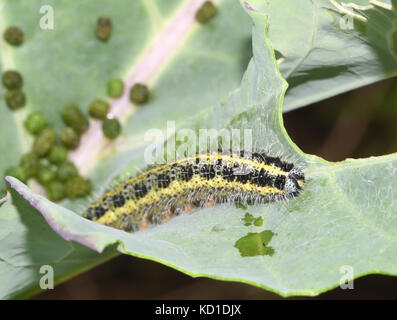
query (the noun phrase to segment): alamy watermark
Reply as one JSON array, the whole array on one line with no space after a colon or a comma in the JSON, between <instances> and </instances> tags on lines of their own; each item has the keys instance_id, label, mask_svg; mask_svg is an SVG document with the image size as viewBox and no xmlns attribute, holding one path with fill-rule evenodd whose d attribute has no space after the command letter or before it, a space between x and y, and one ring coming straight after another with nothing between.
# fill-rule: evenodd
<instances>
[{"instance_id":1,"label":"alamy watermark","mask_svg":"<svg viewBox=\"0 0 397 320\"><path fill-rule=\"evenodd\" d=\"M203 128L196 130L188 128L182 128L176 131L175 121L167 121L167 127L166 131L154 128L147 131L144 136L144 141L149 143L144 152L144 158L146 163L150 165L161 162L170 162L182 157L196 154L197 151L201 153L218 151L223 154L236 153L242 151L246 152L247 158L251 155L253 147L252 129L225 129Z\"/></svg>"},{"instance_id":2,"label":"alamy watermark","mask_svg":"<svg viewBox=\"0 0 397 320\"><path fill-rule=\"evenodd\" d=\"M54 10L52 6L50 5L44 5L40 7L39 13L44 15L40 18L39 24L41 29L44 30L53 30L54 28Z\"/></svg>"},{"instance_id":3,"label":"alamy watermark","mask_svg":"<svg viewBox=\"0 0 397 320\"><path fill-rule=\"evenodd\" d=\"M343 290L350 289L354 289L354 269L352 266L348 265L344 265L340 267L339 271L342 275L340 279L340 288Z\"/></svg>"},{"instance_id":4,"label":"alamy watermark","mask_svg":"<svg viewBox=\"0 0 397 320\"><path fill-rule=\"evenodd\" d=\"M354 18L352 15L348 14L344 14L340 19L339 22L339 26L341 30L348 31L354 30Z\"/></svg>"},{"instance_id":5,"label":"alamy watermark","mask_svg":"<svg viewBox=\"0 0 397 320\"><path fill-rule=\"evenodd\" d=\"M40 274L44 274L40 277L39 285L42 290L54 289L54 270L52 266L48 265L42 265L39 270Z\"/></svg>"}]
</instances>

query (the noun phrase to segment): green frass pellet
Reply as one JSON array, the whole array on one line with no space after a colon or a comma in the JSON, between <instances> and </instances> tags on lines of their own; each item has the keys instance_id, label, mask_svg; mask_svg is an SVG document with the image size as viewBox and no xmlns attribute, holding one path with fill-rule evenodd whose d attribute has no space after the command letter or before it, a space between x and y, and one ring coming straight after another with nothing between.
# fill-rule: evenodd
<instances>
[{"instance_id":1,"label":"green frass pellet","mask_svg":"<svg viewBox=\"0 0 397 320\"><path fill-rule=\"evenodd\" d=\"M24 123L26 130L32 134L36 134L38 133L47 126L47 121L43 113L39 112L32 112L26 119Z\"/></svg>"},{"instance_id":2,"label":"green frass pellet","mask_svg":"<svg viewBox=\"0 0 397 320\"><path fill-rule=\"evenodd\" d=\"M67 127L63 129L61 135L61 140L64 146L69 149L76 149L78 146L80 142L80 137L74 129L70 127Z\"/></svg>"},{"instance_id":3,"label":"green frass pellet","mask_svg":"<svg viewBox=\"0 0 397 320\"><path fill-rule=\"evenodd\" d=\"M67 160L68 153L68 149L61 145L55 145L52 149L48 157L49 161L54 164L60 164Z\"/></svg>"},{"instance_id":4,"label":"green frass pellet","mask_svg":"<svg viewBox=\"0 0 397 320\"><path fill-rule=\"evenodd\" d=\"M140 83L136 83L130 90L130 101L134 103L135 104L143 104L147 102L149 98L149 91L146 85Z\"/></svg>"},{"instance_id":5,"label":"green frass pellet","mask_svg":"<svg viewBox=\"0 0 397 320\"><path fill-rule=\"evenodd\" d=\"M75 176L67 181L66 186L66 193L69 198L73 199L77 197L82 197L89 194L91 191L91 182L88 180L80 176Z\"/></svg>"},{"instance_id":6,"label":"green frass pellet","mask_svg":"<svg viewBox=\"0 0 397 320\"><path fill-rule=\"evenodd\" d=\"M110 19L106 17L100 17L97 21L96 35L99 40L106 41L110 38L112 29L112 23Z\"/></svg>"},{"instance_id":7,"label":"green frass pellet","mask_svg":"<svg viewBox=\"0 0 397 320\"><path fill-rule=\"evenodd\" d=\"M35 153L31 152L22 156L20 163L20 165L25 171L28 178L36 176L40 167L40 162L38 157Z\"/></svg>"},{"instance_id":8,"label":"green frass pellet","mask_svg":"<svg viewBox=\"0 0 397 320\"><path fill-rule=\"evenodd\" d=\"M24 39L24 34L21 28L13 26L11 26L6 29L3 35L4 40L11 45L18 46L22 44Z\"/></svg>"},{"instance_id":9,"label":"green frass pellet","mask_svg":"<svg viewBox=\"0 0 397 320\"><path fill-rule=\"evenodd\" d=\"M74 129L78 134L81 134L87 130L89 125L88 119L86 117L74 104L63 109L62 114L62 118L65 124L70 127Z\"/></svg>"},{"instance_id":10,"label":"green frass pellet","mask_svg":"<svg viewBox=\"0 0 397 320\"><path fill-rule=\"evenodd\" d=\"M10 176L14 177L23 182L26 182L28 178L28 177L24 168L20 166L12 166L5 170L4 176Z\"/></svg>"},{"instance_id":11,"label":"green frass pellet","mask_svg":"<svg viewBox=\"0 0 397 320\"><path fill-rule=\"evenodd\" d=\"M21 108L25 105L26 101L26 99L25 95L22 91L16 90L10 90L6 92L5 97L6 102L8 107L12 110L15 110Z\"/></svg>"},{"instance_id":12,"label":"green frass pellet","mask_svg":"<svg viewBox=\"0 0 397 320\"><path fill-rule=\"evenodd\" d=\"M96 119L105 119L107 114L108 114L109 108L110 106L108 102L100 99L95 99L97 100L92 101L89 107L89 112L90 116Z\"/></svg>"},{"instance_id":13,"label":"green frass pellet","mask_svg":"<svg viewBox=\"0 0 397 320\"><path fill-rule=\"evenodd\" d=\"M65 198L66 194L66 188L64 183L54 180L56 181L51 181L46 188L46 193L48 198L52 201L59 201Z\"/></svg>"},{"instance_id":14,"label":"green frass pellet","mask_svg":"<svg viewBox=\"0 0 397 320\"><path fill-rule=\"evenodd\" d=\"M57 176L57 175L54 169L50 166L41 166L38 171L37 175L37 179L41 185L46 186L51 182L55 180Z\"/></svg>"},{"instance_id":15,"label":"green frass pellet","mask_svg":"<svg viewBox=\"0 0 397 320\"><path fill-rule=\"evenodd\" d=\"M107 137L109 139L113 139L117 138L121 131L121 127L120 122L116 119L108 119L108 118L103 121L102 126L103 132L106 138Z\"/></svg>"},{"instance_id":16,"label":"green frass pellet","mask_svg":"<svg viewBox=\"0 0 397 320\"><path fill-rule=\"evenodd\" d=\"M120 97L123 94L124 90L124 84L122 80L120 79L113 78L108 81L107 88L107 93L109 97L116 98Z\"/></svg>"},{"instance_id":17,"label":"green frass pellet","mask_svg":"<svg viewBox=\"0 0 397 320\"><path fill-rule=\"evenodd\" d=\"M50 128L45 128L40 131L40 132L36 137L34 141L33 148L34 153L40 157L43 157L50 153L51 149L55 143L56 141L56 134L54 130Z\"/></svg>"},{"instance_id":18,"label":"green frass pellet","mask_svg":"<svg viewBox=\"0 0 397 320\"><path fill-rule=\"evenodd\" d=\"M10 70L3 73L2 80L3 85L8 89L13 90L17 90L21 88L23 83L22 77L19 72L11 70Z\"/></svg>"},{"instance_id":19,"label":"green frass pellet","mask_svg":"<svg viewBox=\"0 0 397 320\"><path fill-rule=\"evenodd\" d=\"M71 162L70 161L66 161L59 165L57 172L57 176L60 181L66 181L78 175L78 170L75 165Z\"/></svg>"},{"instance_id":20,"label":"green frass pellet","mask_svg":"<svg viewBox=\"0 0 397 320\"><path fill-rule=\"evenodd\" d=\"M216 15L218 10L216 6L210 1L206 1L200 8L196 13L195 16L196 20L200 23L205 23L215 16Z\"/></svg>"}]
</instances>

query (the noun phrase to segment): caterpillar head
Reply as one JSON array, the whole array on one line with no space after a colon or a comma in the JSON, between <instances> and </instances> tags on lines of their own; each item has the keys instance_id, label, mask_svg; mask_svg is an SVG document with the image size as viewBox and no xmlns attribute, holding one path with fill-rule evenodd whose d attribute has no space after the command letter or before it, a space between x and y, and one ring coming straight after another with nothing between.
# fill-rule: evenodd
<instances>
[{"instance_id":1,"label":"caterpillar head","mask_svg":"<svg viewBox=\"0 0 397 320\"><path fill-rule=\"evenodd\" d=\"M300 170L296 168L293 168L289 173L286 180L285 187L285 192L287 196L295 196L299 194L303 188L304 186L305 180L304 173Z\"/></svg>"}]
</instances>

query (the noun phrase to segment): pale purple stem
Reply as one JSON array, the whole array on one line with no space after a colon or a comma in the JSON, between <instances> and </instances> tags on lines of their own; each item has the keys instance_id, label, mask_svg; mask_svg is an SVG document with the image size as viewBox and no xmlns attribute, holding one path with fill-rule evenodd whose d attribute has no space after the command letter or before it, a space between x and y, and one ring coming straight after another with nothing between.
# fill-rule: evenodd
<instances>
[{"instance_id":1,"label":"pale purple stem","mask_svg":"<svg viewBox=\"0 0 397 320\"><path fill-rule=\"evenodd\" d=\"M5 195L5 196L0 199L0 204L4 203L5 202L8 200L10 195L8 191L7 191Z\"/></svg>"},{"instance_id":2,"label":"pale purple stem","mask_svg":"<svg viewBox=\"0 0 397 320\"><path fill-rule=\"evenodd\" d=\"M246 1L244 1L244 5L246 9L252 11L256 12L256 10L252 8L250 4Z\"/></svg>"},{"instance_id":3,"label":"pale purple stem","mask_svg":"<svg viewBox=\"0 0 397 320\"><path fill-rule=\"evenodd\" d=\"M111 107L110 111L113 116L119 118L125 115L130 107L129 94L129 90L136 82L147 83L173 54L180 43L186 36L195 22L195 13L202 5L207 0L191 0L180 12L176 14L170 23L165 27L163 32L155 39L152 45L144 55L130 74L125 81L125 89L121 98L111 100ZM70 154L69 159L73 161L82 172L88 167L90 161L96 157L106 143L103 135L100 121L93 121L88 130L81 140L79 148Z\"/></svg>"},{"instance_id":4,"label":"pale purple stem","mask_svg":"<svg viewBox=\"0 0 397 320\"><path fill-rule=\"evenodd\" d=\"M27 192L25 189L13 180L17 180L12 177L7 176L5 178L12 188L15 190L36 209L41 213L51 228L63 238L67 241L75 241L81 243L94 250L102 253L103 247L99 244L92 238L88 235L74 233L57 221L53 215L49 210L49 206L38 200L37 195L35 196L31 192Z\"/></svg>"}]
</instances>

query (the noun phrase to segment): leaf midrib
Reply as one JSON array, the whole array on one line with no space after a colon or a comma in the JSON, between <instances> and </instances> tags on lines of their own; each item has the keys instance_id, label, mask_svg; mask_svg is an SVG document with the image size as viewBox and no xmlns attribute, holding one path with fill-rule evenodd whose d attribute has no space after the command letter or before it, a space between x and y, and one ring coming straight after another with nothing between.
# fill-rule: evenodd
<instances>
[{"instance_id":1,"label":"leaf midrib","mask_svg":"<svg viewBox=\"0 0 397 320\"><path fill-rule=\"evenodd\" d=\"M174 56L180 47L180 43L184 41L194 28L196 24L194 15L197 10L206 0L192 0L186 3L184 2L168 22L153 39L142 55L138 59L134 66L125 80L125 87L130 88L134 83L139 82L148 83L150 79L154 78L157 73L162 70L164 65ZM104 143L104 139L100 124L95 121L90 127L88 131L82 138L82 142L77 150L70 154L70 158L82 172L87 171L87 167L93 165L96 161ZM126 114L131 113L129 97L129 91L125 90L122 98L111 100L111 113L118 118L125 118ZM155 67L148 71L148 69L153 63ZM166 50L163 49L170 45L172 45ZM173 38L176 39L173 44ZM177 34L178 30L180 34Z\"/></svg>"}]
</instances>

